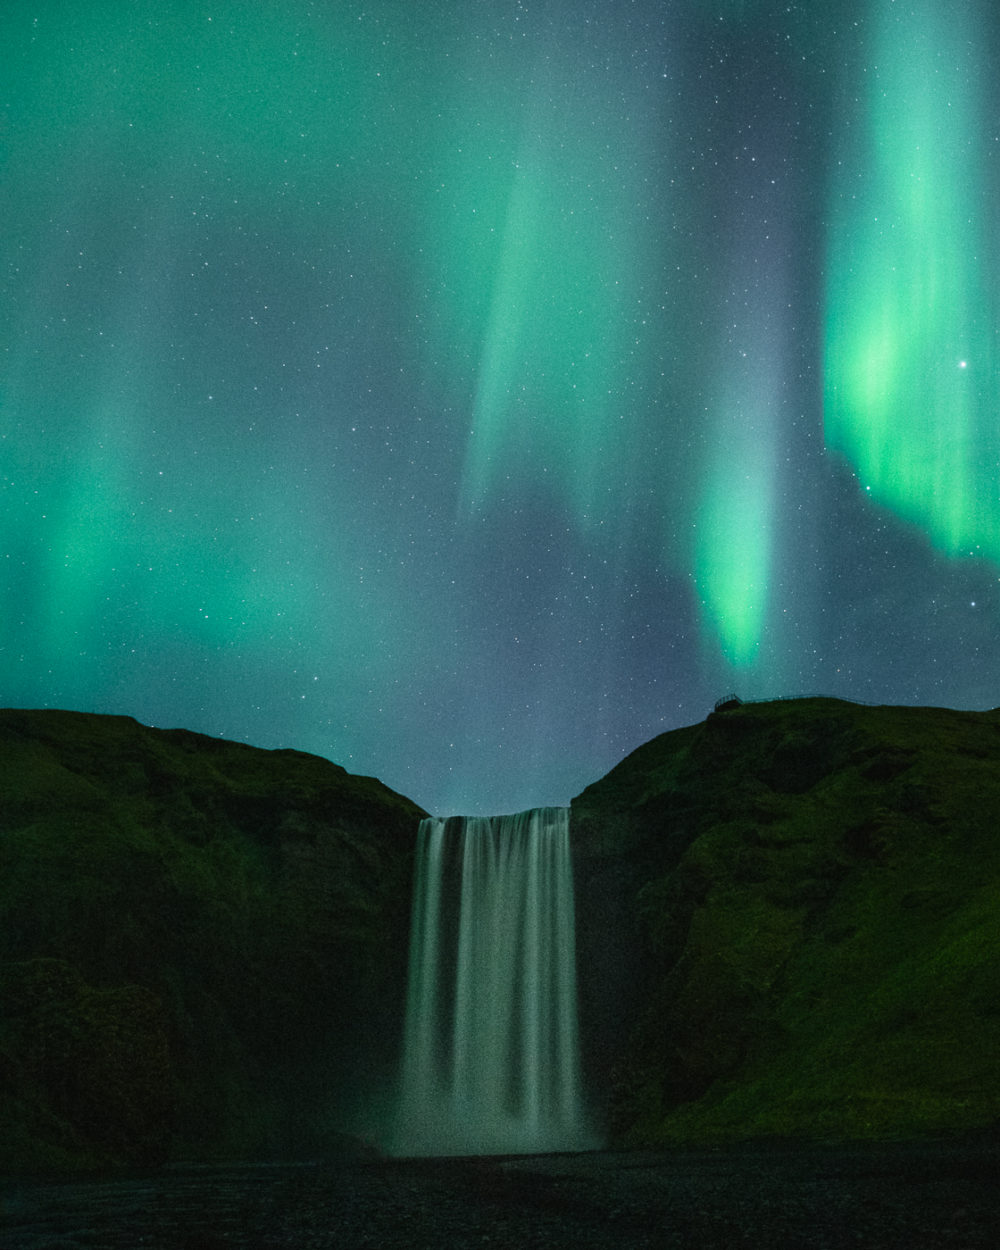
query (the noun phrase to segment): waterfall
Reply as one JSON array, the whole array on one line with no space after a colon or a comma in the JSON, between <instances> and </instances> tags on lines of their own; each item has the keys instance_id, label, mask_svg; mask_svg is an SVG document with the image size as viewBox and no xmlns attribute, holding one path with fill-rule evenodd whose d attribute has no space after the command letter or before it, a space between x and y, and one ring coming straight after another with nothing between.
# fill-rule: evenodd
<instances>
[{"instance_id":1,"label":"waterfall","mask_svg":"<svg viewBox=\"0 0 1000 1250\"><path fill-rule=\"evenodd\" d=\"M402 1071L395 1150L403 1154L519 1153L581 1148L586 1144L581 1099L576 996L574 915L568 808L540 808L511 816L425 819L419 828Z\"/></svg>"}]
</instances>

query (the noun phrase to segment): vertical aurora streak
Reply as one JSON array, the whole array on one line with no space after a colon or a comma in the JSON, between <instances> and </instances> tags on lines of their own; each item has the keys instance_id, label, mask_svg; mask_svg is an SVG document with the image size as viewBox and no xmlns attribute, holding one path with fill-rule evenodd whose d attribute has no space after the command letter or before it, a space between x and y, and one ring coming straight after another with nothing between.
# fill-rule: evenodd
<instances>
[{"instance_id":1,"label":"vertical aurora streak","mask_svg":"<svg viewBox=\"0 0 1000 1250\"><path fill-rule=\"evenodd\" d=\"M534 472L561 494L579 522L585 524L608 485L608 468L622 462L620 412L622 318L620 300L629 293L615 289L629 280L629 253L613 238L614 205L574 208L568 170L542 149L519 159L513 169L495 273L486 280L491 293L483 328L462 491L463 505L470 510L484 503L514 468L521 479ZM574 158L586 166L587 155Z\"/></svg>"},{"instance_id":2,"label":"vertical aurora streak","mask_svg":"<svg viewBox=\"0 0 1000 1250\"><path fill-rule=\"evenodd\" d=\"M1000 442L996 287L999 274L995 217L989 194L985 78L990 53L982 34L985 19L977 4L944 5L928 0L903 5L881 0L872 7L868 70L858 85L861 114L855 126L845 127L830 217L825 356L825 433L827 444L848 459L872 498L924 530L936 548L947 555L978 554L1000 559L1000 500L997 485Z\"/></svg>"},{"instance_id":3,"label":"vertical aurora streak","mask_svg":"<svg viewBox=\"0 0 1000 1250\"><path fill-rule=\"evenodd\" d=\"M730 286L725 305L732 312L716 352L723 389L711 398L707 419L712 432L704 471L693 564L705 622L736 675L744 675L754 667L766 625L772 568L775 558L775 523L779 504L778 483L784 420L784 369L788 353L785 320L788 300L781 258L761 226L759 238L743 238L744 256ZM755 279L747 270L760 270Z\"/></svg>"},{"instance_id":4,"label":"vertical aurora streak","mask_svg":"<svg viewBox=\"0 0 1000 1250\"><path fill-rule=\"evenodd\" d=\"M646 142L637 118L626 131L616 119L616 106L630 94L626 78L597 76L584 59L572 60L549 39L544 52L524 64L506 59L472 62L467 79L449 101L448 121L439 142L451 154L433 188L433 208L427 213L426 279L441 296L435 315L440 328L428 346L456 391L472 397L459 496L459 516L492 506L514 487L556 496L584 530L610 515L608 505L630 460L625 392L629 383L629 340L649 231L640 218L632 161Z\"/></svg>"},{"instance_id":5,"label":"vertical aurora streak","mask_svg":"<svg viewBox=\"0 0 1000 1250\"><path fill-rule=\"evenodd\" d=\"M738 671L752 666L758 652L768 605L775 500L774 491L774 415L768 394L738 393L736 386L722 402L713 423L718 443L705 479L697 533L699 540L694 562L695 576L704 604L704 617L729 663Z\"/></svg>"}]
</instances>

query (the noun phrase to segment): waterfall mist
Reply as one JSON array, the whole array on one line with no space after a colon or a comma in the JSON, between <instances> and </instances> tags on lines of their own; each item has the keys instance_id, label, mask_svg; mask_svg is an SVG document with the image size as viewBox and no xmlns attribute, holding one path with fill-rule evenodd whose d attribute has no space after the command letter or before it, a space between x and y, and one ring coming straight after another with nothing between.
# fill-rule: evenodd
<instances>
[{"instance_id":1,"label":"waterfall mist","mask_svg":"<svg viewBox=\"0 0 1000 1250\"><path fill-rule=\"evenodd\" d=\"M402 1074L395 1147L399 1154L519 1153L582 1148L588 1144L582 1107L576 993L574 910L568 808L539 808L511 816L425 819L419 829Z\"/></svg>"}]
</instances>

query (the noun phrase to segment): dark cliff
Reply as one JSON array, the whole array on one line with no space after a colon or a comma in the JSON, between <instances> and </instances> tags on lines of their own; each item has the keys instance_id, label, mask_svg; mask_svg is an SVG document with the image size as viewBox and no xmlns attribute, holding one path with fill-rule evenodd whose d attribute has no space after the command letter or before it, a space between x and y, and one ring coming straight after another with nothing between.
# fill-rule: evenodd
<instances>
[{"instance_id":1,"label":"dark cliff","mask_svg":"<svg viewBox=\"0 0 1000 1250\"><path fill-rule=\"evenodd\" d=\"M702 1142L785 1135L817 1138L910 1137L996 1125L1000 1108L1000 713L868 707L821 699L732 707L644 745L572 803L584 1057L592 1097L616 1143ZM0 711L0 1168L56 1168L199 1158L318 1156L379 1125L375 1095L391 1089L402 1023L413 850L420 809L378 783L297 751L264 751L187 732L150 730L127 718L55 712Z\"/></svg>"},{"instance_id":2,"label":"dark cliff","mask_svg":"<svg viewBox=\"0 0 1000 1250\"><path fill-rule=\"evenodd\" d=\"M827 698L739 706L716 712L702 724L664 735L640 748L572 803L572 824L577 877L582 1007L588 1077L614 1140L631 1143L696 1142L768 1136L899 1137L982 1128L1000 1121L1000 714L855 705Z\"/></svg>"},{"instance_id":3,"label":"dark cliff","mask_svg":"<svg viewBox=\"0 0 1000 1250\"><path fill-rule=\"evenodd\" d=\"M308 1154L335 1148L344 1130L360 1132L358 1097L388 1083L402 1018L413 844L421 810L375 780L350 775L327 760L293 751L265 751L180 730L156 731L127 718L44 711L1 711L0 727L0 1167L43 1167L155 1162L171 1157L218 1157Z\"/></svg>"}]
</instances>

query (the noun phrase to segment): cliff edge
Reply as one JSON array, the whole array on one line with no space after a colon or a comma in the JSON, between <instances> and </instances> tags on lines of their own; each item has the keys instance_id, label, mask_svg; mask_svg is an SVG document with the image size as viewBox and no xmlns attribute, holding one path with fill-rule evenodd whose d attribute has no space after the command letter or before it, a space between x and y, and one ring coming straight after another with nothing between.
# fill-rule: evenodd
<instances>
[{"instance_id":1,"label":"cliff edge","mask_svg":"<svg viewBox=\"0 0 1000 1250\"><path fill-rule=\"evenodd\" d=\"M294 751L266 751L189 732L146 728L130 718L55 711L0 710L0 1167L23 1169L153 1163L172 1158L295 1157L336 1149L345 1131L358 1131L360 1096L387 1083L402 1021L413 845L422 810L373 779L354 776L327 760Z\"/></svg>"},{"instance_id":2,"label":"cliff edge","mask_svg":"<svg viewBox=\"0 0 1000 1250\"><path fill-rule=\"evenodd\" d=\"M828 698L736 705L642 746L572 803L572 824L577 875L582 1007L589 1079L613 1140L628 1144L726 1141L773 1136L844 1139L911 1137L995 1127L1000 1115L1000 713L856 705ZM619 967L618 981L608 980L609 962Z\"/></svg>"}]
</instances>

